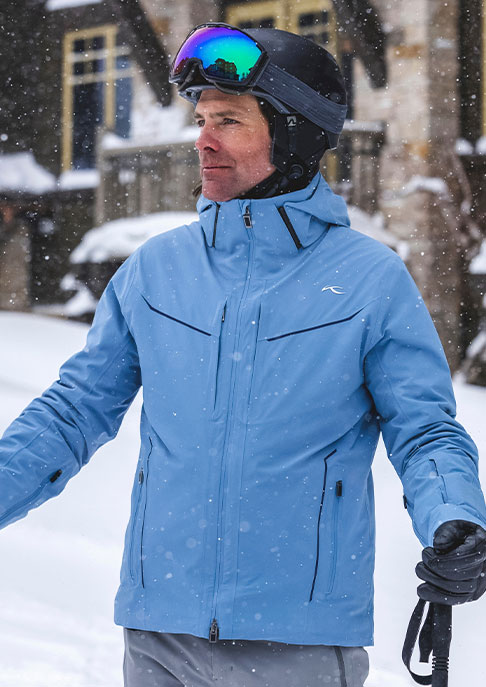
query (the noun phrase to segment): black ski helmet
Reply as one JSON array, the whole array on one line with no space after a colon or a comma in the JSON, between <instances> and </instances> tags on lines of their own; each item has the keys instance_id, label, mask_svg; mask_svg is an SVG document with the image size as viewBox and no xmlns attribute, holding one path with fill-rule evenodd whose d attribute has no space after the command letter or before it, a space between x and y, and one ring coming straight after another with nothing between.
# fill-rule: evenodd
<instances>
[{"instance_id":1,"label":"black ski helmet","mask_svg":"<svg viewBox=\"0 0 486 687\"><path fill-rule=\"evenodd\" d=\"M317 43L296 34L277 29L238 29L227 24L209 23L194 29L179 50L172 67L170 81L177 84L180 95L196 104L202 90L215 87L226 92L247 93L264 100L272 106L271 126L272 144L271 161L279 171L289 179L297 179L315 172L319 162L325 150L336 148L346 114L346 93L343 79L339 66L331 54ZM226 74L224 83L220 82L217 75L205 73L202 61L190 53L185 61L179 60L181 74L175 74L178 58L190 38L198 29L221 27L250 36L265 53L265 65L251 85L228 84Z\"/></svg>"}]
</instances>

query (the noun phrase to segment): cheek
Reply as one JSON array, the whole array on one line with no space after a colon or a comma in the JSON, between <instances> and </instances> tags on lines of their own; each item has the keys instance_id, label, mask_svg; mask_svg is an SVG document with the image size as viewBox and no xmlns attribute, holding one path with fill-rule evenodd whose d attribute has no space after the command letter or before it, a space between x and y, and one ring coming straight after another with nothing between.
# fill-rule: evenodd
<instances>
[{"instance_id":1,"label":"cheek","mask_svg":"<svg viewBox=\"0 0 486 687\"><path fill-rule=\"evenodd\" d=\"M244 147L245 156L250 163L255 166L258 165L259 167L270 163L271 140L269 136L258 136L250 134L246 139Z\"/></svg>"}]
</instances>

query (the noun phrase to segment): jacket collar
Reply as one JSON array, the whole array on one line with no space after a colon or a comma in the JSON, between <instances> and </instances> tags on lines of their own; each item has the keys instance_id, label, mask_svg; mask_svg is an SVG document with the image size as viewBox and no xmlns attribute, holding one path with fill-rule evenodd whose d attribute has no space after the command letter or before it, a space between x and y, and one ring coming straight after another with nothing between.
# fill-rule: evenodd
<instances>
[{"instance_id":1,"label":"jacket collar","mask_svg":"<svg viewBox=\"0 0 486 687\"><path fill-rule=\"evenodd\" d=\"M283 208L289 219L302 247L308 246L320 237L330 224L350 226L345 200L333 193L319 171L305 188L289 193L269 198L248 200L239 198L219 203L201 196L197 203L197 209L208 246L212 246L215 235L215 248L231 248L231 243L226 240L231 229L227 222L243 216L247 207L250 207L251 214L255 219L255 240L270 243L275 249L280 245L286 245L286 253L289 246L296 252L298 248L278 208ZM262 219L264 220L264 231L259 231L259 227L263 226ZM283 239L288 236L289 242Z\"/></svg>"}]
</instances>

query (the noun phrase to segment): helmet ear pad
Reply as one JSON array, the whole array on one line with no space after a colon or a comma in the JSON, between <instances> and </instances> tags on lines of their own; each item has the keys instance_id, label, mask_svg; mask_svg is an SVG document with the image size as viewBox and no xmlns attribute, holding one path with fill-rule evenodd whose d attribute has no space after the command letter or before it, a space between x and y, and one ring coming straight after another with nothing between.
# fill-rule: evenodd
<instances>
[{"instance_id":1,"label":"helmet ear pad","mask_svg":"<svg viewBox=\"0 0 486 687\"><path fill-rule=\"evenodd\" d=\"M271 162L279 171L291 179L298 179L304 175L308 177L316 173L320 160L330 145L326 132L298 113L286 114L275 112L270 130L272 137Z\"/></svg>"}]
</instances>

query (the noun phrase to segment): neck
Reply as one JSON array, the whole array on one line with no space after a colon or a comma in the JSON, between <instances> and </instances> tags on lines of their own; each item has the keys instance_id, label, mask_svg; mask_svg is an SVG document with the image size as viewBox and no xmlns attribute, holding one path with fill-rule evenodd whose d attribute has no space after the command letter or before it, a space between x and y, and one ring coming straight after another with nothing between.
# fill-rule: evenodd
<instances>
[{"instance_id":1,"label":"neck","mask_svg":"<svg viewBox=\"0 0 486 687\"><path fill-rule=\"evenodd\" d=\"M248 190L240 194L238 197L246 199L262 199L277 196L299 190L306 187L317 171L317 167L310 170L309 168L304 175L297 179L290 179L277 169L269 176Z\"/></svg>"},{"instance_id":2,"label":"neck","mask_svg":"<svg viewBox=\"0 0 486 687\"><path fill-rule=\"evenodd\" d=\"M304 175L298 179L290 179L277 169L269 176L246 191L238 195L237 198L244 199L262 199L277 196L299 190L306 187L318 171L318 164L306 168ZM198 198L201 194L202 188L202 184L200 181L193 191L193 197Z\"/></svg>"}]
</instances>

